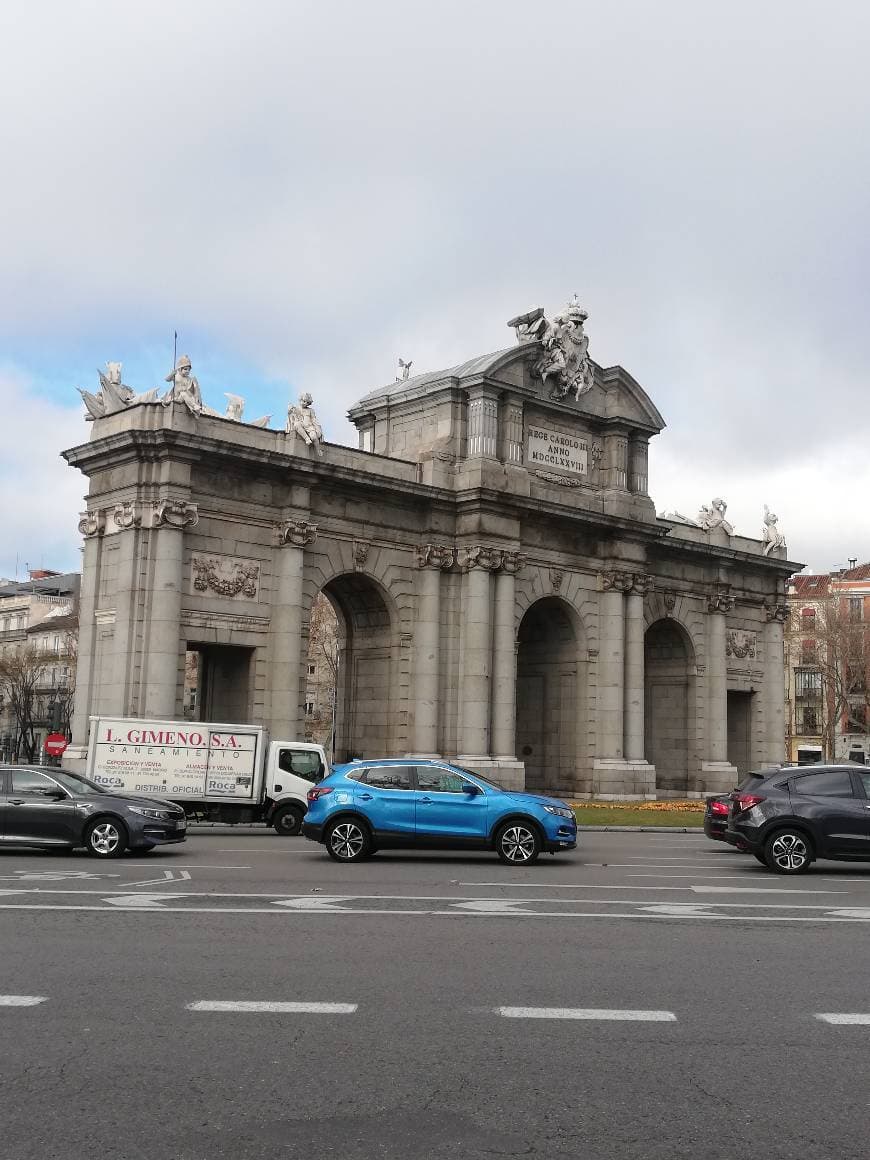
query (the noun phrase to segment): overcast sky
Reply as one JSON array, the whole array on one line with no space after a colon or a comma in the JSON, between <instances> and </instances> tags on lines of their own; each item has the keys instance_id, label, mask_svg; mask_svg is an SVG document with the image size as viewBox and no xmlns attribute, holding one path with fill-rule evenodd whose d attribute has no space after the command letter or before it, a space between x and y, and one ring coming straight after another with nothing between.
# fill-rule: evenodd
<instances>
[{"instance_id":1,"label":"overcast sky","mask_svg":"<svg viewBox=\"0 0 870 1160\"><path fill-rule=\"evenodd\" d=\"M778 513L791 557L818 571L870 559L870 356L868 352L870 5L863 2L587 2L304 0L41 2L0 7L0 136L5 175L0 185L0 576L23 576L25 567L79 568L77 520L87 483L58 453L89 438L76 386L94 389L106 359L124 362L124 380L140 391L162 383L170 368L175 329L210 405L224 409L224 390L243 394L248 418L270 412L281 426L289 395L309 388L329 441L356 443L344 411L361 395L393 379L399 355L428 372L513 343L504 321L538 303L553 313L576 291L589 313L590 354L602 365L623 364L642 384L669 424L651 446L650 489L658 509L691 514L720 494L739 534L760 536L763 503Z\"/></svg>"}]
</instances>

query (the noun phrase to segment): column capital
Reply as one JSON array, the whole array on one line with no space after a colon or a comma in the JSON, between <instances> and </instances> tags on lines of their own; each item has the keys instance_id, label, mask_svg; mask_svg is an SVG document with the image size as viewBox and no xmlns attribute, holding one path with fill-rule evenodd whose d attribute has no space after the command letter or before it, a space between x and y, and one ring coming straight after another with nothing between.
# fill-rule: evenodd
<instances>
[{"instance_id":1,"label":"column capital","mask_svg":"<svg viewBox=\"0 0 870 1160\"><path fill-rule=\"evenodd\" d=\"M599 573L599 578L600 590L605 592L612 591L617 591L623 593L630 591L634 584L634 576L631 572L616 570L604 570Z\"/></svg>"},{"instance_id":2,"label":"column capital","mask_svg":"<svg viewBox=\"0 0 870 1160\"><path fill-rule=\"evenodd\" d=\"M521 553L514 551L505 551L503 555L502 568L505 573L511 574L515 574L523 568L526 562L526 557Z\"/></svg>"},{"instance_id":3,"label":"column capital","mask_svg":"<svg viewBox=\"0 0 870 1160\"><path fill-rule=\"evenodd\" d=\"M470 571L476 568L492 572L498 571L503 567L505 554L502 550L486 546L478 545L460 549L458 556L458 564L462 571Z\"/></svg>"},{"instance_id":4,"label":"column capital","mask_svg":"<svg viewBox=\"0 0 870 1160\"><path fill-rule=\"evenodd\" d=\"M427 543L416 546L416 564L418 569L431 568L446 571L453 567L456 560L456 553L453 548L445 545Z\"/></svg>"},{"instance_id":5,"label":"column capital","mask_svg":"<svg viewBox=\"0 0 870 1160\"><path fill-rule=\"evenodd\" d=\"M184 500L178 500L166 498L153 502L151 528L174 528L180 530L197 525L199 517L197 505Z\"/></svg>"},{"instance_id":6,"label":"column capital","mask_svg":"<svg viewBox=\"0 0 870 1160\"><path fill-rule=\"evenodd\" d=\"M96 509L81 513L78 525L78 529L81 535L87 538L104 535L105 530L106 520L105 511L101 509Z\"/></svg>"},{"instance_id":7,"label":"column capital","mask_svg":"<svg viewBox=\"0 0 870 1160\"><path fill-rule=\"evenodd\" d=\"M633 591L639 596L643 598L652 590L653 584L653 577L648 574L634 574L633 579Z\"/></svg>"},{"instance_id":8,"label":"column capital","mask_svg":"<svg viewBox=\"0 0 870 1160\"><path fill-rule=\"evenodd\" d=\"M709 613L717 614L724 614L733 611L736 602L735 597L730 594L726 589L721 589L707 595L707 609Z\"/></svg>"},{"instance_id":9,"label":"column capital","mask_svg":"<svg viewBox=\"0 0 870 1160\"><path fill-rule=\"evenodd\" d=\"M789 616L789 609L787 603L778 603L770 604L765 603L764 607L766 618L768 622L778 622L782 624L787 623Z\"/></svg>"},{"instance_id":10,"label":"column capital","mask_svg":"<svg viewBox=\"0 0 870 1160\"><path fill-rule=\"evenodd\" d=\"M112 516L115 526L119 529L123 530L140 527L142 522L142 513L140 504L135 501L126 501L115 505Z\"/></svg>"},{"instance_id":11,"label":"column capital","mask_svg":"<svg viewBox=\"0 0 870 1160\"><path fill-rule=\"evenodd\" d=\"M281 521L274 526L279 546L289 546L304 547L315 542L317 535L317 525L303 519L290 519Z\"/></svg>"}]
</instances>

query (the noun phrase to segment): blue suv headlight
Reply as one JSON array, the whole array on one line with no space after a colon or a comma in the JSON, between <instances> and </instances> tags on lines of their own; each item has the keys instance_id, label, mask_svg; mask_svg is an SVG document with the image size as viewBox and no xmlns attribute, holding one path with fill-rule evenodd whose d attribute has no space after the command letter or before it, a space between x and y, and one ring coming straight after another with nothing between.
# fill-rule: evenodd
<instances>
[{"instance_id":1,"label":"blue suv headlight","mask_svg":"<svg viewBox=\"0 0 870 1160\"><path fill-rule=\"evenodd\" d=\"M560 807L549 805L544 805L543 808L548 813L562 817L574 819L573 811L567 808Z\"/></svg>"}]
</instances>

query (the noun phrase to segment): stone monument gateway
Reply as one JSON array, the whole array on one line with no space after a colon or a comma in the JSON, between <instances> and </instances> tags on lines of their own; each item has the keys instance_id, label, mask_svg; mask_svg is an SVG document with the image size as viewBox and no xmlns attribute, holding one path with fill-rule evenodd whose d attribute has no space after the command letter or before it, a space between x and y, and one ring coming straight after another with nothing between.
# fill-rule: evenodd
<instances>
[{"instance_id":1,"label":"stone monument gateway","mask_svg":"<svg viewBox=\"0 0 870 1160\"><path fill-rule=\"evenodd\" d=\"M506 783L576 797L692 796L729 788L746 768L775 764L784 758L783 628L785 582L801 565L788 561L781 532L758 541L735 533L718 496L697 521L675 514L659 518L648 492L648 445L665 423L643 388L623 367L600 367L590 359L585 311L576 298L550 320L539 307L511 320L515 344L443 371L402 376L361 398L348 413L359 433L358 450L326 442L308 394L289 405L285 431L241 420L243 399L223 415L202 403L189 360L170 374L169 392L87 394L91 438L63 455L88 477L78 675L70 761L83 760L92 713L181 718L186 653L197 652L201 662L200 719L263 724L275 738L302 738L308 623L314 597L322 591L338 615L341 642L335 760L353 756L444 755Z\"/></svg>"}]
</instances>

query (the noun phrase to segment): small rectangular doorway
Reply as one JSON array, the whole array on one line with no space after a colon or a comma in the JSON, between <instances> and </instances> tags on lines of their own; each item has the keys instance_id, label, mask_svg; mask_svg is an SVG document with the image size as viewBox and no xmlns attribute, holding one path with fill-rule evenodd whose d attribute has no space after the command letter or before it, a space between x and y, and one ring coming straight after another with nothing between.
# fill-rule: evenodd
<instances>
[{"instance_id":1,"label":"small rectangular doorway","mask_svg":"<svg viewBox=\"0 0 870 1160\"><path fill-rule=\"evenodd\" d=\"M743 775L752 769L751 754L751 737L752 703L753 693L728 690L727 695L727 760Z\"/></svg>"},{"instance_id":2,"label":"small rectangular doorway","mask_svg":"<svg viewBox=\"0 0 870 1160\"><path fill-rule=\"evenodd\" d=\"M233 646L210 645L188 642L185 660L184 715L191 720L237 723L250 723L252 717L251 684L253 649Z\"/></svg>"}]
</instances>

